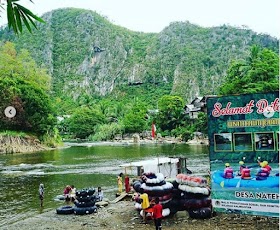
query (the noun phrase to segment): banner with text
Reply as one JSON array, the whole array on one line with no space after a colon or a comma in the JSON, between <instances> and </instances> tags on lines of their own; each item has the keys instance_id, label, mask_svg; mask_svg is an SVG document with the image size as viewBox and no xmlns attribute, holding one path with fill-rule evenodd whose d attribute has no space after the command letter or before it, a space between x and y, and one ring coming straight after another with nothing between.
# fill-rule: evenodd
<instances>
[{"instance_id":1,"label":"banner with text","mask_svg":"<svg viewBox=\"0 0 280 230\"><path fill-rule=\"evenodd\" d=\"M207 102L208 130L211 177L211 185L212 189L211 196L214 209L221 212L247 214L255 215L274 216L279 217L279 110L279 91L274 92L216 97L208 97Z\"/></svg>"}]
</instances>

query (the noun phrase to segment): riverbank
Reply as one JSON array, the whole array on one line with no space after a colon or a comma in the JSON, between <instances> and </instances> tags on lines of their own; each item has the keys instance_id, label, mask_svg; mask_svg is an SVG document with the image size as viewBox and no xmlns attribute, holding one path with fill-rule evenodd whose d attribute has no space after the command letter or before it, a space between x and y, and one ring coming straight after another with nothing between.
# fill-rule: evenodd
<instances>
[{"instance_id":1,"label":"riverbank","mask_svg":"<svg viewBox=\"0 0 280 230\"><path fill-rule=\"evenodd\" d=\"M34 136L21 133L11 135L7 134L0 134L0 154L26 153L30 152L34 152L48 150L60 148L65 148L73 146L83 146L87 147L96 146L118 146L138 144L144 145L145 144L178 144L201 145L208 145L208 139L194 139L187 142L182 142L181 138L169 137L159 137L155 139L150 138L146 138L140 139L140 135L136 134L129 138L119 139L111 141L104 141L96 142L72 140L66 140L58 146L53 146L52 148L40 142L38 138Z\"/></svg>"},{"instance_id":2,"label":"riverbank","mask_svg":"<svg viewBox=\"0 0 280 230\"><path fill-rule=\"evenodd\" d=\"M122 230L127 229L150 230L154 230L154 225L152 220L148 220L148 224L141 224L141 219L137 210L135 210L133 201L122 201L115 204L110 204L105 207L99 208L97 213L80 216L72 214L68 215L58 215L55 210L37 215L37 216L23 220L1 228L4 230L43 230L48 229L57 230L70 228L77 230L88 230L92 229L109 230L115 229ZM240 230L244 229L248 230L265 229L274 230L279 229L279 218L273 218L232 214L218 214L210 219L201 220L191 219L186 211L179 211L174 216L163 219L162 224L162 228L165 230L185 230L189 229L196 230L222 230L226 229L231 230Z\"/></svg>"},{"instance_id":3,"label":"riverbank","mask_svg":"<svg viewBox=\"0 0 280 230\"><path fill-rule=\"evenodd\" d=\"M129 138L116 141L109 141L93 142L87 141L89 142L80 142L74 141L64 140L64 146L83 146L87 147L96 146L121 146L138 144L142 145L149 144L179 144L200 145L208 145L208 139L198 139L200 140L195 139L184 142L179 138L178 138L166 137L168 138L148 139L149 138L143 139L137 139Z\"/></svg>"},{"instance_id":4,"label":"riverbank","mask_svg":"<svg viewBox=\"0 0 280 230\"><path fill-rule=\"evenodd\" d=\"M49 148L41 144L41 142L35 137L29 135L21 136L1 135L0 136L0 154L24 153L28 152L32 152L45 150L49 149Z\"/></svg>"}]
</instances>

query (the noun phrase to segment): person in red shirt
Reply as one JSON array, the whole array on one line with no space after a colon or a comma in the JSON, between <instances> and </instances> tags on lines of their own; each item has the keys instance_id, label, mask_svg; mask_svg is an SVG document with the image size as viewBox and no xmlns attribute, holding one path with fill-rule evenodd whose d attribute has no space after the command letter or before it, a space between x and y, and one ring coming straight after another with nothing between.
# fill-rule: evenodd
<instances>
[{"instance_id":1,"label":"person in red shirt","mask_svg":"<svg viewBox=\"0 0 280 230\"><path fill-rule=\"evenodd\" d=\"M159 202L159 198L157 196L155 199L155 205L153 207L153 216L156 229L156 230L160 230L162 229L161 222L162 216L163 218L162 213L163 208L162 206Z\"/></svg>"},{"instance_id":2,"label":"person in red shirt","mask_svg":"<svg viewBox=\"0 0 280 230\"><path fill-rule=\"evenodd\" d=\"M128 175L126 175L125 178L125 189L126 193L129 193L131 188L130 187L130 183Z\"/></svg>"},{"instance_id":3,"label":"person in red shirt","mask_svg":"<svg viewBox=\"0 0 280 230\"><path fill-rule=\"evenodd\" d=\"M64 190L64 193L65 201L69 202L71 200L70 197L71 189L72 189L70 185L67 185Z\"/></svg>"}]
</instances>

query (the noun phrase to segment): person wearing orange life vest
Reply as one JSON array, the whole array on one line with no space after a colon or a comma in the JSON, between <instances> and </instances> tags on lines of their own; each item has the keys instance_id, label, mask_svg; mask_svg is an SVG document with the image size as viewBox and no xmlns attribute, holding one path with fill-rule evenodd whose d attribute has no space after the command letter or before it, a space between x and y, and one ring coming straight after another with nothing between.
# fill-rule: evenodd
<instances>
[{"instance_id":1,"label":"person wearing orange life vest","mask_svg":"<svg viewBox=\"0 0 280 230\"><path fill-rule=\"evenodd\" d=\"M245 161L239 161L239 166L240 164L238 175L242 175L242 171L245 167L246 169L246 166L244 162Z\"/></svg>"},{"instance_id":2,"label":"person wearing orange life vest","mask_svg":"<svg viewBox=\"0 0 280 230\"><path fill-rule=\"evenodd\" d=\"M241 176L242 179L251 179L251 175L250 170L248 167L246 167L242 169Z\"/></svg>"},{"instance_id":3,"label":"person wearing orange life vest","mask_svg":"<svg viewBox=\"0 0 280 230\"><path fill-rule=\"evenodd\" d=\"M268 161L263 161L262 163L262 167L267 169L268 173L269 175L272 169L270 165L269 167Z\"/></svg>"},{"instance_id":4,"label":"person wearing orange life vest","mask_svg":"<svg viewBox=\"0 0 280 230\"><path fill-rule=\"evenodd\" d=\"M225 166L224 173L224 177L228 179L234 178L233 177L233 169L231 168L229 163L226 163Z\"/></svg>"},{"instance_id":5,"label":"person wearing orange life vest","mask_svg":"<svg viewBox=\"0 0 280 230\"><path fill-rule=\"evenodd\" d=\"M267 178L269 175L271 170L272 170L270 166L269 166L267 161L262 161L264 162L259 162L260 167L261 167L258 171L256 176L256 180L263 180L267 179Z\"/></svg>"}]
</instances>

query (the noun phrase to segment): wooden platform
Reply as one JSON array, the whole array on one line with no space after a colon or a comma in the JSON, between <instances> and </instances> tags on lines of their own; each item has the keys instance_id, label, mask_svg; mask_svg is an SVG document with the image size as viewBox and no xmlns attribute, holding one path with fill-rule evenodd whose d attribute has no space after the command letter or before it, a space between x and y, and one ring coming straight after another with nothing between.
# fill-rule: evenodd
<instances>
[{"instance_id":1,"label":"wooden platform","mask_svg":"<svg viewBox=\"0 0 280 230\"><path fill-rule=\"evenodd\" d=\"M116 203L128 197L130 197L131 198L133 194L124 192L123 192L118 195L120 196L117 196L115 200L114 200L109 203Z\"/></svg>"}]
</instances>

